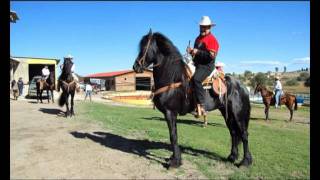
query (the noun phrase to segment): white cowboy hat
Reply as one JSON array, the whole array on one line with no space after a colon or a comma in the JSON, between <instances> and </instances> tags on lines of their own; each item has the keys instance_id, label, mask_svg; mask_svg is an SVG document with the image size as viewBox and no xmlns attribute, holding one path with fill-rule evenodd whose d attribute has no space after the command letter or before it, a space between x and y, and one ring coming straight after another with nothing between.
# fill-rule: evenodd
<instances>
[{"instance_id":1,"label":"white cowboy hat","mask_svg":"<svg viewBox=\"0 0 320 180\"><path fill-rule=\"evenodd\" d=\"M65 56L64 58L74 59L73 58L73 56L69 54L70 55Z\"/></svg>"},{"instance_id":2,"label":"white cowboy hat","mask_svg":"<svg viewBox=\"0 0 320 180\"><path fill-rule=\"evenodd\" d=\"M276 76L275 79L280 80L280 77L278 76Z\"/></svg>"},{"instance_id":3,"label":"white cowboy hat","mask_svg":"<svg viewBox=\"0 0 320 180\"><path fill-rule=\"evenodd\" d=\"M216 65L214 66L219 67L223 67L225 64L221 62L218 62L214 64Z\"/></svg>"},{"instance_id":4,"label":"white cowboy hat","mask_svg":"<svg viewBox=\"0 0 320 180\"><path fill-rule=\"evenodd\" d=\"M202 17L199 23L200 26L215 26L215 25L210 19L208 16L202 16Z\"/></svg>"}]
</instances>

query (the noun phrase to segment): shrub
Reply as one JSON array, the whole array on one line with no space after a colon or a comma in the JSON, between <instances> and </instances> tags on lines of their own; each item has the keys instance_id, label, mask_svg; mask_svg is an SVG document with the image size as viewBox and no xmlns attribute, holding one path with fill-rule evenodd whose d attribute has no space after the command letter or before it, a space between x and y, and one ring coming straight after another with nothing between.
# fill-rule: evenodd
<instances>
[{"instance_id":1,"label":"shrub","mask_svg":"<svg viewBox=\"0 0 320 180\"><path fill-rule=\"evenodd\" d=\"M287 80L285 84L288 86L293 86L298 85L298 81L296 79L292 79L288 81Z\"/></svg>"},{"instance_id":2,"label":"shrub","mask_svg":"<svg viewBox=\"0 0 320 180\"><path fill-rule=\"evenodd\" d=\"M304 83L304 84L306 87L310 87L310 77L308 77Z\"/></svg>"},{"instance_id":3,"label":"shrub","mask_svg":"<svg viewBox=\"0 0 320 180\"><path fill-rule=\"evenodd\" d=\"M306 81L309 77L310 76L308 72L301 72L299 76L298 78L297 76L297 80L300 81Z\"/></svg>"}]
</instances>

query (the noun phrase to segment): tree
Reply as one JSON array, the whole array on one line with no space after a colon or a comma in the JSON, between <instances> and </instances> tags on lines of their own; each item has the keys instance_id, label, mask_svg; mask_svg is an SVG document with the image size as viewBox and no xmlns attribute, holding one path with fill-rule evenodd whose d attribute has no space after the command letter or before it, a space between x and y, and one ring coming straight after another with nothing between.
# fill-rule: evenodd
<instances>
[{"instance_id":1,"label":"tree","mask_svg":"<svg viewBox=\"0 0 320 180\"><path fill-rule=\"evenodd\" d=\"M243 83L245 83L246 79L245 77L239 74L238 77L239 80Z\"/></svg>"},{"instance_id":2,"label":"tree","mask_svg":"<svg viewBox=\"0 0 320 180\"><path fill-rule=\"evenodd\" d=\"M268 79L266 75L266 74L260 72L256 74L250 81L250 86L254 88L255 88L257 84L259 84L266 85L267 83L267 79Z\"/></svg>"},{"instance_id":3,"label":"tree","mask_svg":"<svg viewBox=\"0 0 320 180\"><path fill-rule=\"evenodd\" d=\"M275 71L278 72L279 68L277 67L275 67Z\"/></svg>"},{"instance_id":4,"label":"tree","mask_svg":"<svg viewBox=\"0 0 320 180\"><path fill-rule=\"evenodd\" d=\"M252 72L248 70L245 70L244 75L245 79L250 79L252 75Z\"/></svg>"},{"instance_id":5,"label":"tree","mask_svg":"<svg viewBox=\"0 0 320 180\"><path fill-rule=\"evenodd\" d=\"M286 70L286 66L284 66L284 71L283 71L285 74Z\"/></svg>"}]
</instances>

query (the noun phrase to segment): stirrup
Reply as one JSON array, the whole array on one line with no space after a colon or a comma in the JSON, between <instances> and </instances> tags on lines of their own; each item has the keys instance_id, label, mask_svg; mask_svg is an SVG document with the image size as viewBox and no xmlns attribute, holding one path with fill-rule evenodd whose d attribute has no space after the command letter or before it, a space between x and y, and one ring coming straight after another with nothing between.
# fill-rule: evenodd
<instances>
[{"instance_id":1,"label":"stirrup","mask_svg":"<svg viewBox=\"0 0 320 180\"><path fill-rule=\"evenodd\" d=\"M205 110L203 105L197 104L197 110L199 118L201 116L207 116L207 114L206 110Z\"/></svg>"}]
</instances>

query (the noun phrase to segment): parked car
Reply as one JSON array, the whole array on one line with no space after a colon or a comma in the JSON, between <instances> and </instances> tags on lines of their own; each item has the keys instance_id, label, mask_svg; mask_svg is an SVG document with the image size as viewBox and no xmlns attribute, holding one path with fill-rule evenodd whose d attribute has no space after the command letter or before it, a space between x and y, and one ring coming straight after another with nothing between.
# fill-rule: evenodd
<instances>
[{"instance_id":1,"label":"parked car","mask_svg":"<svg viewBox=\"0 0 320 180\"><path fill-rule=\"evenodd\" d=\"M34 76L30 82L29 81L29 85L27 97L30 98L36 97L37 95L36 83L40 78L41 80L41 76ZM46 91L44 91L42 95L43 98L48 98L47 95ZM51 95L50 92L51 93L49 90L49 96Z\"/></svg>"}]
</instances>

